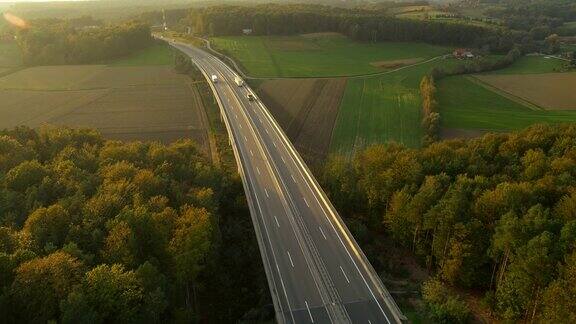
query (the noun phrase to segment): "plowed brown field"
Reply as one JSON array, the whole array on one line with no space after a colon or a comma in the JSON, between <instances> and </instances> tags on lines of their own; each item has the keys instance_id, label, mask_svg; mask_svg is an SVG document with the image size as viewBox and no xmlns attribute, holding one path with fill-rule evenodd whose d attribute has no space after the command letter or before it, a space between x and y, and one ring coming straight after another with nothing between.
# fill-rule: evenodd
<instances>
[{"instance_id":1,"label":"plowed brown field","mask_svg":"<svg viewBox=\"0 0 576 324\"><path fill-rule=\"evenodd\" d=\"M508 75L480 75L476 77L486 83L496 88L521 99L529 102L548 110L576 110L576 73L548 73L546 74Z\"/></svg>"},{"instance_id":2,"label":"plowed brown field","mask_svg":"<svg viewBox=\"0 0 576 324\"><path fill-rule=\"evenodd\" d=\"M191 83L188 77L177 74L168 66L131 67L79 66L64 66L62 67L40 67L23 70L0 79L0 108L0 128L9 128L21 125L37 127L43 124L60 125L74 127L88 127L98 129L105 137L114 139L171 142L180 138L193 138L210 157L210 145L208 139L209 127L201 97L195 84Z\"/></svg>"},{"instance_id":3,"label":"plowed brown field","mask_svg":"<svg viewBox=\"0 0 576 324\"><path fill-rule=\"evenodd\" d=\"M284 80L273 80L264 82L259 88L259 94L261 98L270 109L276 119L299 151L308 162L317 162L322 160L327 156L334 126L338 113L341 101L346 85L346 79L288 79Z\"/></svg>"}]
</instances>

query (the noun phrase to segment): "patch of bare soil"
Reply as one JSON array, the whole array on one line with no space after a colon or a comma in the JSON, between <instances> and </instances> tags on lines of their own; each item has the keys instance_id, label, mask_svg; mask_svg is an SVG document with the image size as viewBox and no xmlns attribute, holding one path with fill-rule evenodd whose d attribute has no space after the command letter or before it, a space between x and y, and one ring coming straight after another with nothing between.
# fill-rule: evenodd
<instances>
[{"instance_id":1,"label":"patch of bare soil","mask_svg":"<svg viewBox=\"0 0 576 324\"><path fill-rule=\"evenodd\" d=\"M125 140L156 141L168 143L183 138L193 138L207 155L211 156L213 148L209 139L209 128L204 105L196 84L190 82L188 77L174 73L171 67L115 67L93 66L65 66L61 67L40 67L23 70L0 79L0 87L11 82L19 86L29 88L21 90L0 90L0 128L10 128L21 125L36 127L45 124L59 125L73 127L88 127L97 129L107 138ZM72 88L77 90L63 90Z\"/></svg>"},{"instance_id":2,"label":"patch of bare soil","mask_svg":"<svg viewBox=\"0 0 576 324\"><path fill-rule=\"evenodd\" d=\"M576 83L576 72L572 73L555 73L522 75L481 75L475 76L480 80L500 90L534 104L545 109L552 110L576 110L576 91L574 91Z\"/></svg>"},{"instance_id":3,"label":"patch of bare soil","mask_svg":"<svg viewBox=\"0 0 576 324\"><path fill-rule=\"evenodd\" d=\"M343 36L342 34L335 32L320 32L316 33L312 33L302 34L299 36L306 38L312 39L324 37Z\"/></svg>"},{"instance_id":4,"label":"patch of bare soil","mask_svg":"<svg viewBox=\"0 0 576 324\"><path fill-rule=\"evenodd\" d=\"M480 137L489 132L491 132L487 130L469 129L441 128L440 133L440 139L470 139Z\"/></svg>"},{"instance_id":5,"label":"patch of bare soil","mask_svg":"<svg viewBox=\"0 0 576 324\"><path fill-rule=\"evenodd\" d=\"M386 69L393 69L415 64L423 60L422 58L410 58L412 59L406 59L394 60L382 61L372 62L369 64L377 68Z\"/></svg>"}]
</instances>

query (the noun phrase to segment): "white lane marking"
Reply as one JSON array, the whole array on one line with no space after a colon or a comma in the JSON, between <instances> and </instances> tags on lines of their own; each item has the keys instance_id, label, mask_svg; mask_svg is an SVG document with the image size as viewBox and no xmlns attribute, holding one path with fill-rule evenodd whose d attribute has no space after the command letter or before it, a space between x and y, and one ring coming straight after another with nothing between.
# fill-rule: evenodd
<instances>
[{"instance_id":1,"label":"white lane marking","mask_svg":"<svg viewBox=\"0 0 576 324\"><path fill-rule=\"evenodd\" d=\"M313 177L307 169L304 163L286 136L281 130L280 126L275 122L271 114L267 111L266 107L260 104L267 120L269 120L272 126L278 133L283 141L285 146L292 154L294 160L303 176L307 176L308 181L306 183L310 190L314 192L314 197L322 207L323 210L331 216L331 220L327 214L324 215L336 234L341 244L360 275L365 285L369 291L381 312L384 316L388 324L391 324L391 322L368 282L362 273L358 265L352 256L348 248L351 248L354 253L360 260L365 270L371 278L381 296L385 294L382 291L370 274L370 269L365 263L362 257L362 252L358 250L344 228L341 220L337 216L321 190ZM348 246L345 244L341 235L343 235L347 242ZM336 228L338 225L338 231Z\"/></svg>"},{"instance_id":2,"label":"white lane marking","mask_svg":"<svg viewBox=\"0 0 576 324\"><path fill-rule=\"evenodd\" d=\"M305 303L305 304L309 314L311 322L314 323L314 319L313 318L308 304L306 300Z\"/></svg>"},{"instance_id":3,"label":"white lane marking","mask_svg":"<svg viewBox=\"0 0 576 324\"><path fill-rule=\"evenodd\" d=\"M321 233L325 240L327 240L327 238L322 228L320 226L319 229Z\"/></svg>"},{"instance_id":4,"label":"white lane marking","mask_svg":"<svg viewBox=\"0 0 576 324\"><path fill-rule=\"evenodd\" d=\"M343 268L342 267L341 265L340 268L347 282L350 283L350 282Z\"/></svg>"},{"instance_id":5,"label":"white lane marking","mask_svg":"<svg viewBox=\"0 0 576 324\"><path fill-rule=\"evenodd\" d=\"M284 164L285 163L286 163L283 156L281 156L281 158Z\"/></svg>"},{"instance_id":6,"label":"white lane marking","mask_svg":"<svg viewBox=\"0 0 576 324\"><path fill-rule=\"evenodd\" d=\"M250 152L251 156L254 156L253 152L250 148Z\"/></svg>"},{"instance_id":7,"label":"white lane marking","mask_svg":"<svg viewBox=\"0 0 576 324\"><path fill-rule=\"evenodd\" d=\"M290 252L288 251L287 250L287 254L290 261L292 267L294 268L294 264L292 259L291 256Z\"/></svg>"},{"instance_id":8,"label":"white lane marking","mask_svg":"<svg viewBox=\"0 0 576 324\"><path fill-rule=\"evenodd\" d=\"M276 142L273 142L274 147L277 147Z\"/></svg>"},{"instance_id":9,"label":"white lane marking","mask_svg":"<svg viewBox=\"0 0 576 324\"><path fill-rule=\"evenodd\" d=\"M268 130L269 129L265 128L265 132L268 134L269 134Z\"/></svg>"},{"instance_id":10,"label":"white lane marking","mask_svg":"<svg viewBox=\"0 0 576 324\"><path fill-rule=\"evenodd\" d=\"M248 141L247 137L245 135L244 137L245 141Z\"/></svg>"},{"instance_id":11,"label":"white lane marking","mask_svg":"<svg viewBox=\"0 0 576 324\"><path fill-rule=\"evenodd\" d=\"M260 176L261 173L259 168L257 166L256 168L257 172Z\"/></svg>"},{"instance_id":12,"label":"white lane marking","mask_svg":"<svg viewBox=\"0 0 576 324\"><path fill-rule=\"evenodd\" d=\"M372 323L369 319L368 322L369 324L373 324Z\"/></svg>"},{"instance_id":13,"label":"white lane marking","mask_svg":"<svg viewBox=\"0 0 576 324\"><path fill-rule=\"evenodd\" d=\"M295 182L296 184L296 180L292 174L291 177L294 183Z\"/></svg>"},{"instance_id":14,"label":"white lane marking","mask_svg":"<svg viewBox=\"0 0 576 324\"><path fill-rule=\"evenodd\" d=\"M303 199L305 202L307 206L307 207L311 207L310 206L308 202L304 197Z\"/></svg>"},{"instance_id":15,"label":"white lane marking","mask_svg":"<svg viewBox=\"0 0 576 324\"><path fill-rule=\"evenodd\" d=\"M239 123L239 128L242 129L243 129L242 125L240 124Z\"/></svg>"},{"instance_id":16,"label":"white lane marking","mask_svg":"<svg viewBox=\"0 0 576 324\"><path fill-rule=\"evenodd\" d=\"M278 229L280 226L280 225L276 216L274 216Z\"/></svg>"},{"instance_id":17,"label":"white lane marking","mask_svg":"<svg viewBox=\"0 0 576 324\"><path fill-rule=\"evenodd\" d=\"M270 199L268 192L268 191L265 187L265 193L268 199L269 197Z\"/></svg>"}]
</instances>

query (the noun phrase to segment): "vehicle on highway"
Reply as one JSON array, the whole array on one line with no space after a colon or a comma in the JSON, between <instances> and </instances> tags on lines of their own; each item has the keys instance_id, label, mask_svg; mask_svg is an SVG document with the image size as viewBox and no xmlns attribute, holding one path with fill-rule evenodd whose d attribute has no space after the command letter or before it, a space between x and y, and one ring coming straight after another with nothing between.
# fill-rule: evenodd
<instances>
[{"instance_id":1,"label":"vehicle on highway","mask_svg":"<svg viewBox=\"0 0 576 324\"><path fill-rule=\"evenodd\" d=\"M235 83L240 87L242 87L244 84L244 79L243 81L240 77L236 76L238 77L235 77Z\"/></svg>"},{"instance_id":2,"label":"vehicle on highway","mask_svg":"<svg viewBox=\"0 0 576 324\"><path fill-rule=\"evenodd\" d=\"M255 101L255 96L253 94L249 93L247 95L247 99L250 101Z\"/></svg>"},{"instance_id":3,"label":"vehicle on highway","mask_svg":"<svg viewBox=\"0 0 576 324\"><path fill-rule=\"evenodd\" d=\"M216 75L212 75L211 78L213 83L217 83L218 81L218 77Z\"/></svg>"}]
</instances>

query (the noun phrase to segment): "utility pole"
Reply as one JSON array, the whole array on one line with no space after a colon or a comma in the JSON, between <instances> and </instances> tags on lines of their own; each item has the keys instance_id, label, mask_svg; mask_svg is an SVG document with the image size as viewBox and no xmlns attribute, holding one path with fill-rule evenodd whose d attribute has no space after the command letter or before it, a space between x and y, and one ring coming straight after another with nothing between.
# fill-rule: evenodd
<instances>
[{"instance_id":1,"label":"utility pole","mask_svg":"<svg viewBox=\"0 0 576 324\"><path fill-rule=\"evenodd\" d=\"M168 30L167 25L166 18L165 9L162 9L163 19L163 27L164 31L167 31Z\"/></svg>"}]
</instances>

